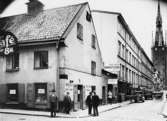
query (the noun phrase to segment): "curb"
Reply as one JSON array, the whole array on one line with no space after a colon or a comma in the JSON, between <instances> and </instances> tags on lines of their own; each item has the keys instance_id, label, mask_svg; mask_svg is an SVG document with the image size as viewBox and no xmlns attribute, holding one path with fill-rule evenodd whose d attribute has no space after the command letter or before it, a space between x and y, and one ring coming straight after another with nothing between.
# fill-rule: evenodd
<instances>
[{"instance_id":1,"label":"curb","mask_svg":"<svg viewBox=\"0 0 167 121\"><path fill-rule=\"evenodd\" d=\"M17 113L13 112L10 112L0 111L0 113L7 114L14 114L21 115L34 116L39 116L46 117L50 117L50 115L34 114L32 114L28 113L30 114L23 113L19 113L15 112ZM54 118L81 118L92 117L90 115L87 115L83 116L57 116ZM121 105L108 109L104 110L98 113L102 113L115 109L125 106L130 104L132 103L127 103L129 104Z\"/></svg>"}]
</instances>

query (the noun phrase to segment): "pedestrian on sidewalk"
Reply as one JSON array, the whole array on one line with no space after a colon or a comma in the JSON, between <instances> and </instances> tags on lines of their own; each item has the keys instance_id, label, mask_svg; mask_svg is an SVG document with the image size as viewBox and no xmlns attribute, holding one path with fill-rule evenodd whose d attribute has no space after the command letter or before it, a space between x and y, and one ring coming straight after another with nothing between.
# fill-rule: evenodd
<instances>
[{"instance_id":1,"label":"pedestrian on sidewalk","mask_svg":"<svg viewBox=\"0 0 167 121\"><path fill-rule=\"evenodd\" d=\"M64 112L67 114L69 114L71 109L71 98L69 94L71 93L67 92L64 98L63 105L64 103Z\"/></svg>"},{"instance_id":2,"label":"pedestrian on sidewalk","mask_svg":"<svg viewBox=\"0 0 167 121\"><path fill-rule=\"evenodd\" d=\"M100 100L99 101L99 96L95 94L97 93L95 92L93 92L92 101L93 110L93 114L94 116L98 116L99 115L98 111L98 107Z\"/></svg>"},{"instance_id":3,"label":"pedestrian on sidewalk","mask_svg":"<svg viewBox=\"0 0 167 121\"><path fill-rule=\"evenodd\" d=\"M86 104L88 107L88 114L91 115L92 109L92 92L90 92L86 99Z\"/></svg>"},{"instance_id":4,"label":"pedestrian on sidewalk","mask_svg":"<svg viewBox=\"0 0 167 121\"><path fill-rule=\"evenodd\" d=\"M50 109L51 117L55 117L56 116L56 112L57 108L58 99L55 93L56 91L53 89L51 92L51 94L49 98L50 105Z\"/></svg>"}]
</instances>

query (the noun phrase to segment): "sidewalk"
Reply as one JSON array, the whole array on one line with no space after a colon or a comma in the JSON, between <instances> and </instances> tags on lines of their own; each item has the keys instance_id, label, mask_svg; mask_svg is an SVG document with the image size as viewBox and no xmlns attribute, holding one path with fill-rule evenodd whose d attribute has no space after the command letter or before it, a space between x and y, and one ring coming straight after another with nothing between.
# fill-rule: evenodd
<instances>
[{"instance_id":1,"label":"sidewalk","mask_svg":"<svg viewBox=\"0 0 167 121\"><path fill-rule=\"evenodd\" d=\"M50 112L44 111L34 111L28 110L12 109L0 109L0 113L11 114L27 115L34 116L41 116L50 117ZM57 113L57 117L60 118L80 118L89 117L88 113L88 109L84 109L86 110L79 110L75 112L71 112L68 116L68 114L61 113ZM130 101L126 101L121 103L111 104L103 105L99 106L99 113L105 112L113 109L128 105L129 103L130 105Z\"/></svg>"}]
</instances>

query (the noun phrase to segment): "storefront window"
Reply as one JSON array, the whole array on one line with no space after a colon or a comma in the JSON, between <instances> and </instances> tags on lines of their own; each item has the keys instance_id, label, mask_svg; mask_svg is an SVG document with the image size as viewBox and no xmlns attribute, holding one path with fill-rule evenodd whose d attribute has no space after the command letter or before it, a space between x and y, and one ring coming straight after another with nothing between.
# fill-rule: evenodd
<instances>
[{"instance_id":1,"label":"storefront window","mask_svg":"<svg viewBox=\"0 0 167 121\"><path fill-rule=\"evenodd\" d=\"M38 103L47 103L47 84L45 83L36 83L35 86L35 102Z\"/></svg>"},{"instance_id":2,"label":"storefront window","mask_svg":"<svg viewBox=\"0 0 167 121\"><path fill-rule=\"evenodd\" d=\"M8 92L8 99L9 103L11 101L18 101L18 84L7 84Z\"/></svg>"}]
</instances>

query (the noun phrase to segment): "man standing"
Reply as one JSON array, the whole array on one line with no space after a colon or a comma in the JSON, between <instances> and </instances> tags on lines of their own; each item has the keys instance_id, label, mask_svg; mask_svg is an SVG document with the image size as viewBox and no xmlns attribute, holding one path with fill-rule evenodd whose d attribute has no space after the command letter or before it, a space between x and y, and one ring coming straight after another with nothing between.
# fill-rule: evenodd
<instances>
[{"instance_id":1,"label":"man standing","mask_svg":"<svg viewBox=\"0 0 167 121\"><path fill-rule=\"evenodd\" d=\"M71 96L70 98L69 93L68 91L64 98L64 106L65 110L64 110L66 114L69 114L71 109Z\"/></svg>"},{"instance_id":2,"label":"man standing","mask_svg":"<svg viewBox=\"0 0 167 121\"><path fill-rule=\"evenodd\" d=\"M57 97L55 93L56 91L53 89L51 92L51 94L49 98L50 103L50 107L51 117L55 117L56 116L57 102L57 100L58 102Z\"/></svg>"},{"instance_id":3,"label":"man standing","mask_svg":"<svg viewBox=\"0 0 167 121\"><path fill-rule=\"evenodd\" d=\"M97 93L95 92L93 92L92 100L93 110L94 116L98 116L99 115L98 111L98 107L100 100L99 101L99 96L95 94Z\"/></svg>"},{"instance_id":4,"label":"man standing","mask_svg":"<svg viewBox=\"0 0 167 121\"><path fill-rule=\"evenodd\" d=\"M91 115L92 107L92 92L90 92L86 99L86 104L88 107L88 114Z\"/></svg>"}]
</instances>

